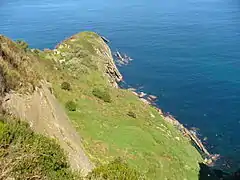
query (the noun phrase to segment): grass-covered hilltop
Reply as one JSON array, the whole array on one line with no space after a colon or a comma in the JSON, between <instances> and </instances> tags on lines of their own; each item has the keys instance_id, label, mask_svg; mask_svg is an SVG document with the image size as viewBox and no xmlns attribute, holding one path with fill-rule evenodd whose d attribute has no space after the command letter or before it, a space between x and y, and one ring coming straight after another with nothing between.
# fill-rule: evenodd
<instances>
[{"instance_id":1,"label":"grass-covered hilltop","mask_svg":"<svg viewBox=\"0 0 240 180\"><path fill-rule=\"evenodd\" d=\"M201 156L188 139L181 134L173 125L165 121L155 108L143 102L129 90L119 89L116 82L122 78L115 65L109 48L98 34L91 32L83 32L63 41L53 50L46 49L42 51L35 49L31 49L22 41L14 42L4 36L0 36L0 75L1 97L0 146L0 179L80 179L84 177L88 179L122 179L126 180L143 179L176 180L199 180L199 164L203 161Z\"/></svg>"}]
</instances>

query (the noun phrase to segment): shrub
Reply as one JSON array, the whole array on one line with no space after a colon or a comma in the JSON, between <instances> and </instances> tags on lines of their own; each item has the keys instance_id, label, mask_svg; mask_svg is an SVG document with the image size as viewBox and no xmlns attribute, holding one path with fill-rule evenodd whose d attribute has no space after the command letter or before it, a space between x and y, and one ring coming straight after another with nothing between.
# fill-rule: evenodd
<instances>
[{"instance_id":1,"label":"shrub","mask_svg":"<svg viewBox=\"0 0 240 180\"><path fill-rule=\"evenodd\" d=\"M129 116L133 118L134 118L138 117L135 115L137 114L131 111L130 111L126 114Z\"/></svg>"},{"instance_id":2,"label":"shrub","mask_svg":"<svg viewBox=\"0 0 240 180\"><path fill-rule=\"evenodd\" d=\"M61 88L64 90L70 91L71 90L71 86L70 83L66 82L64 82L61 84Z\"/></svg>"},{"instance_id":3,"label":"shrub","mask_svg":"<svg viewBox=\"0 0 240 180\"><path fill-rule=\"evenodd\" d=\"M110 103L111 101L111 97L108 90L104 89L94 88L92 92L92 94L98 98L104 100L102 101Z\"/></svg>"},{"instance_id":4,"label":"shrub","mask_svg":"<svg viewBox=\"0 0 240 180\"><path fill-rule=\"evenodd\" d=\"M32 52L37 55L40 55L38 54L42 52L38 49L33 49Z\"/></svg>"},{"instance_id":5,"label":"shrub","mask_svg":"<svg viewBox=\"0 0 240 180\"><path fill-rule=\"evenodd\" d=\"M127 163L123 162L120 158L117 158L117 159L110 163L96 168L91 172L89 173L88 178L88 179L93 180L98 179L117 180L141 180L145 179L140 173L133 169L129 167Z\"/></svg>"},{"instance_id":6,"label":"shrub","mask_svg":"<svg viewBox=\"0 0 240 180\"><path fill-rule=\"evenodd\" d=\"M57 179L61 180L70 179L80 179L79 175L74 175L71 171L64 152L56 142L55 140L51 139L39 134L35 134L29 127L27 123L12 120L7 122L0 122L0 179L8 179L10 177L14 179Z\"/></svg>"},{"instance_id":7,"label":"shrub","mask_svg":"<svg viewBox=\"0 0 240 180\"><path fill-rule=\"evenodd\" d=\"M25 51L27 51L27 50L29 46L25 41L21 40L16 40L17 45Z\"/></svg>"},{"instance_id":8,"label":"shrub","mask_svg":"<svg viewBox=\"0 0 240 180\"><path fill-rule=\"evenodd\" d=\"M75 102L71 101L67 101L65 105L66 108L70 111L76 111L77 106Z\"/></svg>"}]
</instances>

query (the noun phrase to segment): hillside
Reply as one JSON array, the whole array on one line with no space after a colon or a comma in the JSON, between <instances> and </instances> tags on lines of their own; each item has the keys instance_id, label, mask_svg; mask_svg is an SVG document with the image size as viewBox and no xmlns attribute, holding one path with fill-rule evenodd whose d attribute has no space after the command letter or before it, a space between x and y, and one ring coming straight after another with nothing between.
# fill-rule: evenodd
<instances>
[{"instance_id":1,"label":"hillside","mask_svg":"<svg viewBox=\"0 0 240 180\"><path fill-rule=\"evenodd\" d=\"M27 121L32 129L39 133L55 138L57 142L67 155L70 166L65 168L70 167L74 170L80 170L86 175L94 168L108 163L119 157L125 160L130 167L145 175L147 179L192 180L198 180L199 167L198 163L202 161L200 154L182 134L172 125L163 120L155 108L141 101L130 91L117 88L117 82L122 78L113 61L110 49L97 34L90 32L83 32L63 41L53 50L30 50L20 44L16 44L4 36L0 36L0 59L2 92L3 104L2 102L3 112L10 115Z\"/></svg>"}]
</instances>

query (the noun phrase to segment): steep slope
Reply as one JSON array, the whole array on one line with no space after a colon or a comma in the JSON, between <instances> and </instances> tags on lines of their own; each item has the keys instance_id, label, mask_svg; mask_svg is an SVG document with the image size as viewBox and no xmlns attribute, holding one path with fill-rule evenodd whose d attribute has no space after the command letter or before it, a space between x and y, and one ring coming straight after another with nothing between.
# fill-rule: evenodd
<instances>
[{"instance_id":1,"label":"steep slope","mask_svg":"<svg viewBox=\"0 0 240 180\"><path fill-rule=\"evenodd\" d=\"M199 167L198 163L202 161L200 154L182 134L172 125L163 120L155 108L141 101L131 91L119 89L116 82L123 78L115 66L109 47L104 42L99 35L91 32L83 32L66 39L53 50L22 50L10 40L1 36L0 56L1 84L3 84L2 94L3 100L2 104L3 110L12 115L27 121L35 131L54 137L67 154L72 168L82 170L85 175L95 166L108 163L118 157L124 158L131 167L146 175L148 179L193 180L198 180ZM14 76L19 77L15 80ZM90 158L93 164L87 158Z\"/></svg>"},{"instance_id":2,"label":"steep slope","mask_svg":"<svg viewBox=\"0 0 240 180\"><path fill-rule=\"evenodd\" d=\"M82 178L71 171L64 152L60 147L53 139L49 139L39 134L35 134L29 127L26 123L24 123L14 120L9 120L5 122L0 121L0 180L6 180L34 179L43 180L54 179L63 180L67 179L71 180L75 179L79 180Z\"/></svg>"},{"instance_id":3,"label":"steep slope","mask_svg":"<svg viewBox=\"0 0 240 180\"><path fill-rule=\"evenodd\" d=\"M69 158L71 167L76 170L81 170L83 175L85 175L92 170L93 166L82 149L81 140L78 134L71 124L63 108L59 104L50 91L49 86L45 81L40 82L40 79L45 78L35 71L40 65L39 59L29 52L26 52L13 42L5 37L0 36L0 65L2 84L1 82L2 92L2 108L6 113L23 120L26 120L35 131L45 134L51 137L56 138L61 147L65 150Z\"/></svg>"},{"instance_id":4,"label":"steep slope","mask_svg":"<svg viewBox=\"0 0 240 180\"><path fill-rule=\"evenodd\" d=\"M141 101L131 92L126 90L118 89L113 80L120 80L121 76L115 68L109 47L104 42L97 34L89 32L84 32L79 34L75 35L59 44L55 50L45 53L44 58L54 61L58 66L57 71L50 67L45 68L44 72L53 86L53 91L55 95L62 104L72 101L76 103L76 111L68 111L68 115L77 129L83 137L84 146L89 156L96 164L100 164L108 162L118 156L125 158L131 166L146 174L149 179L166 179L181 180L186 179L193 180L198 179L199 168L198 163L203 160L200 155L187 139L182 136L175 127L165 122L155 109ZM67 82L71 85L71 90L67 91L61 88L62 82Z\"/></svg>"}]
</instances>

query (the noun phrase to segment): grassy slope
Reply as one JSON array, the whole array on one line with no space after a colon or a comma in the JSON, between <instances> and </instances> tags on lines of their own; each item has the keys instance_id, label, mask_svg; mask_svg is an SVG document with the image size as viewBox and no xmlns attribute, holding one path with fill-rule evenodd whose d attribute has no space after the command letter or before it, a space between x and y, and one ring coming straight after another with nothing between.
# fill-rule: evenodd
<instances>
[{"instance_id":1,"label":"grassy slope","mask_svg":"<svg viewBox=\"0 0 240 180\"><path fill-rule=\"evenodd\" d=\"M51 180L82 179L79 173L71 170L64 152L56 142L55 140L39 134L34 133L29 127L27 123L21 122L6 115L2 115L3 112L0 106L0 180L7 179L32 179ZM33 53L27 49L28 45L22 41L20 45L5 37L0 35L0 84L1 86L0 101L6 91L13 90L19 93L31 93L37 85L40 86L39 80L43 78L45 74L40 70L54 70L56 65L50 61L45 61L47 58L38 58L46 55L46 53L40 53L42 52L36 49ZM97 167L86 177L83 179L99 179L103 176L108 179L140 180L142 176L138 172L131 168L123 161L117 159L106 165ZM65 71L59 71L60 75Z\"/></svg>"},{"instance_id":2,"label":"grassy slope","mask_svg":"<svg viewBox=\"0 0 240 180\"><path fill-rule=\"evenodd\" d=\"M74 100L77 104L77 111L73 112L67 112L70 118L83 138L85 147L87 152L93 161L97 163L103 163L108 162L115 157L120 156L126 158L131 166L136 168L147 175L150 179L193 180L197 180L199 171L198 162L202 160L198 152L191 145L173 126L163 121L154 108L144 104L130 92L126 90L111 88L104 74L105 72L103 66L107 59L98 52L106 52L106 46L99 36L93 33L85 32L74 36L74 39L65 41L58 49L58 52L52 52L40 53L39 56L43 57L43 67L38 69L41 73L46 75L48 80L53 83L54 93L63 105L69 100ZM112 99L112 103L107 103L99 99L92 95L92 90L96 87L103 87L108 89ZM67 91L61 89L61 83L65 81L69 82L73 90ZM127 115L128 111L132 111L138 115L136 119L132 118ZM57 63L53 65L54 61L59 62L61 60L62 64Z\"/></svg>"},{"instance_id":3,"label":"grassy slope","mask_svg":"<svg viewBox=\"0 0 240 180\"><path fill-rule=\"evenodd\" d=\"M11 121L5 122L0 121L0 179L14 178L17 179L53 179L51 180L81 179L79 175L73 173L70 169L65 155L63 151L57 143L53 140L38 134L33 133L27 124L15 121Z\"/></svg>"}]
</instances>

